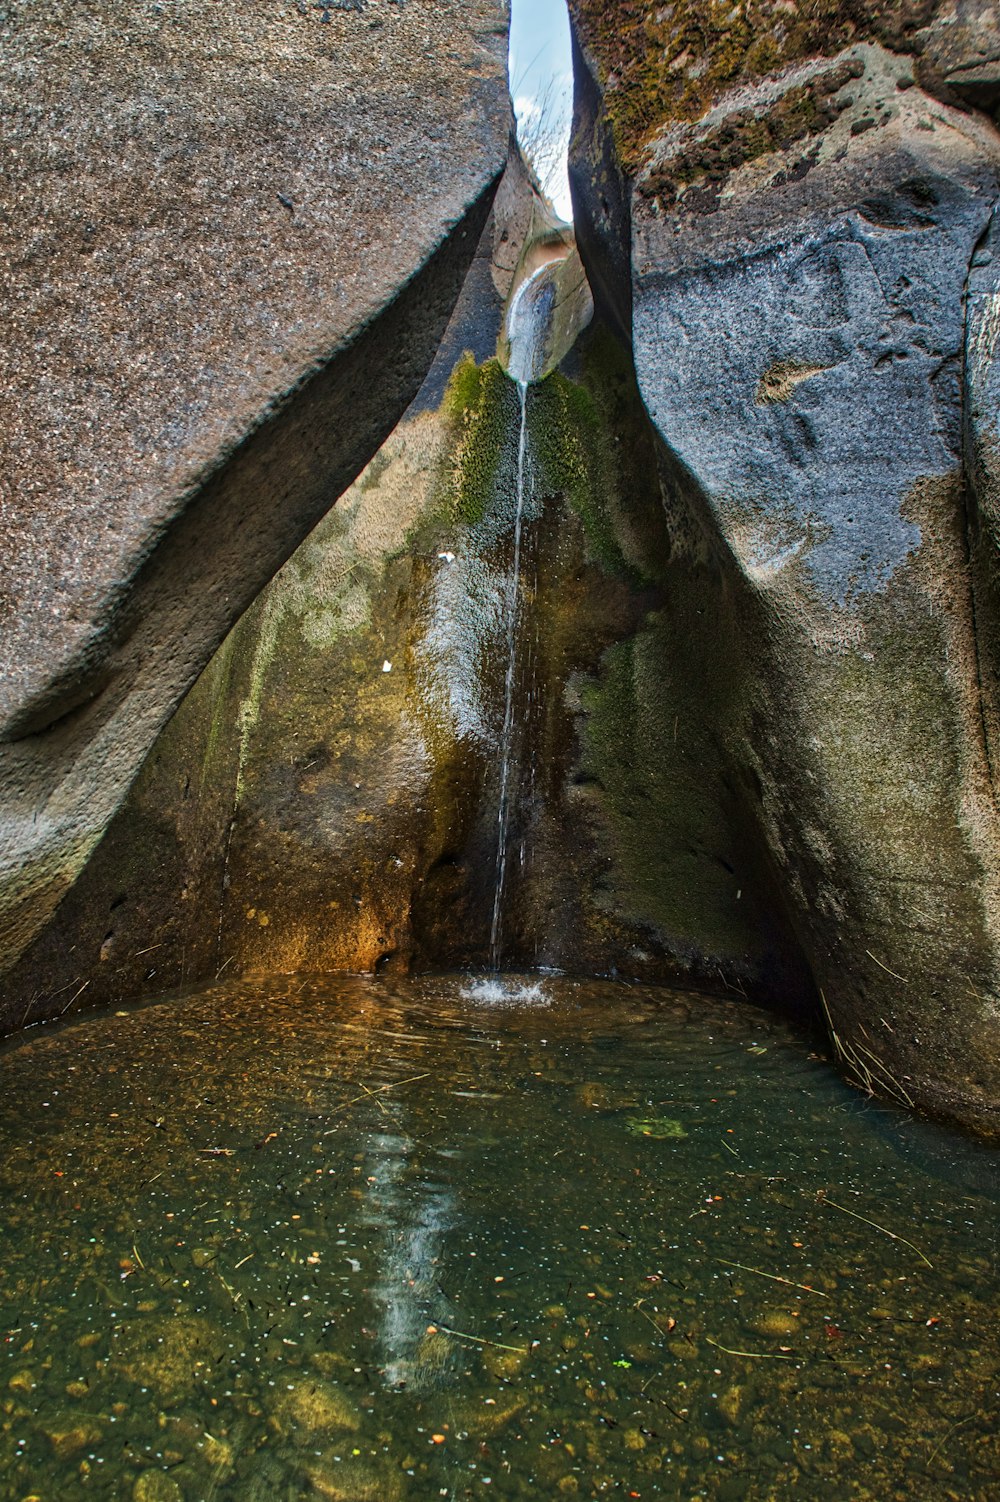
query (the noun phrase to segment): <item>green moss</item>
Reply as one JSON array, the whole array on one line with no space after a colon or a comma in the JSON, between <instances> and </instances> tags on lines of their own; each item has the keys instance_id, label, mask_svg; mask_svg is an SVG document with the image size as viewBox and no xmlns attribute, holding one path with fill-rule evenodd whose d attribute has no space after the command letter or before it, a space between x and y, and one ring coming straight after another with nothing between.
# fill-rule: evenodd
<instances>
[{"instance_id":1,"label":"green moss","mask_svg":"<svg viewBox=\"0 0 1000 1502\"><path fill-rule=\"evenodd\" d=\"M700 119L726 89L763 78L797 61L832 56L855 43L878 42L895 52L915 52L920 44L914 34L943 8L944 0L809 0L794 9L783 0L746 0L735 6L728 0L677 0L669 6L646 0L571 0L571 8L584 43L597 64L612 130L623 166L632 175L643 164L651 136L665 123Z\"/></svg>"},{"instance_id":2,"label":"green moss","mask_svg":"<svg viewBox=\"0 0 1000 1502\"><path fill-rule=\"evenodd\" d=\"M688 1134L683 1125L678 1119L659 1116L636 1117L630 1116L625 1119L626 1130L632 1135L654 1140L681 1139L687 1138Z\"/></svg>"},{"instance_id":3,"label":"green moss","mask_svg":"<svg viewBox=\"0 0 1000 1502\"><path fill-rule=\"evenodd\" d=\"M532 393L530 412L532 454L537 466L538 482L544 494L560 493L582 522L592 554L609 572L630 574L618 541L611 505L615 478L608 454L609 438L599 407L589 390L556 372Z\"/></svg>"},{"instance_id":4,"label":"green moss","mask_svg":"<svg viewBox=\"0 0 1000 1502\"><path fill-rule=\"evenodd\" d=\"M447 385L442 409L455 428L455 459L447 496L449 517L471 525L481 520L496 483L515 399L513 386L496 359L489 359L479 367L467 351L458 362Z\"/></svg>"},{"instance_id":5,"label":"green moss","mask_svg":"<svg viewBox=\"0 0 1000 1502\"><path fill-rule=\"evenodd\" d=\"M529 426L536 487L541 495L559 496L583 524L590 556L607 571L638 585L659 581L668 552L663 512L656 483L656 454L629 357L617 339L600 325L586 332L577 345L580 373L572 381L559 370L532 389L529 399Z\"/></svg>"},{"instance_id":6,"label":"green moss","mask_svg":"<svg viewBox=\"0 0 1000 1502\"><path fill-rule=\"evenodd\" d=\"M559 370L531 388L528 400L529 437L536 494L561 497L582 523L592 557L610 572L641 583L659 576L656 561L639 564L623 550L621 538L625 510L652 493L648 481L656 463L629 359L616 339L600 328L582 339L582 377L572 381ZM453 429L453 458L435 520L473 525L482 519L511 462L511 435L517 432L517 389L495 358L478 365L468 352L458 362L446 387L442 408ZM655 540L662 532L662 513L643 517L631 530Z\"/></svg>"},{"instance_id":7,"label":"green moss","mask_svg":"<svg viewBox=\"0 0 1000 1502\"><path fill-rule=\"evenodd\" d=\"M819 74L807 84L788 89L769 110L759 115L749 108L736 111L725 117L718 127L696 141L690 150L675 155L641 181L640 192L670 207L685 187L696 182L706 182L709 188L708 201L698 203L702 210L713 207L730 172L749 162L824 132L848 106L851 98L841 92L852 79L861 76L865 70L859 59L852 59ZM805 157L802 166L807 171L811 158Z\"/></svg>"},{"instance_id":8,"label":"green moss","mask_svg":"<svg viewBox=\"0 0 1000 1502\"><path fill-rule=\"evenodd\" d=\"M232 687L232 680L238 635L238 626L227 636L202 675L200 692L206 696L209 705L198 787L198 798L203 796L209 779L215 770L221 750L223 763L228 755L228 705Z\"/></svg>"},{"instance_id":9,"label":"green moss","mask_svg":"<svg viewBox=\"0 0 1000 1502\"><path fill-rule=\"evenodd\" d=\"M953 866L971 865L953 800L961 780L958 746L952 717L941 712L954 695L944 668L945 657L939 627L922 606L910 607L895 620L890 606L879 600L869 609L869 639L878 643L878 653L832 654L820 673L814 666L809 687L812 723L824 729L814 742L829 823L838 830L842 847L853 851L858 868L868 867L872 903L896 896L884 882L884 865L898 871L944 870L949 851ZM920 775L887 775L886 768L907 769L920 767ZM969 890L974 905L978 900L970 869Z\"/></svg>"},{"instance_id":10,"label":"green moss","mask_svg":"<svg viewBox=\"0 0 1000 1502\"><path fill-rule=\"evenodd\" d=\"M605 862L595 897L600 906L648 936L642 947L669 954L707 983L720 977L716 965L745 984L770 986L783 965L783 921L776 913L769 873L760 860L757 830L743 803L742 784L728 747L744 722L745 663L742 658L740 628L720 593L712 566L692 566L683 551L660 567L661 588L650 590L640 630L606 650L589 681L577 683L580 707L578 779L597 825ZM655 492L649 455L640 449L634 478ZM610 352L596 349L594 359L605 364Z\"/></svg>"},{"instance_id":11,"label":"green moss","mask_svg":"<svg viewBox=\"0 0 1000 1502\"><path fill-rule=\"evenodd\" d=\"M463 422L469 413L477 411L481 400L481 368L477 365L471 352L465 351L455 366L446 386L442 403L445 414L455 422Z\"/></svg>"},{"instance_id":12,"label":"green moss","mask_svg":"<svg viewBox=\"0 0 1000 1502\"><path fill-rule=\"evenodd\" d=\"M675 712L670 686L645 679L642 659L651 652L660 657L660 627L654 625L652 634L616 645L606 653L599 678L592 681L581 696L586 713L583 767L601 785L614 858L607 880L611 886L610 902L634 918L646 923L683 946L710 921L710 905L704 905L701 882L694 893L682 852L684 844L673 832L692 823L674 786L674 771L659 749L669 744ZM673 837L665 840L663 832L671 830Z\"/></svg>"}]
</instances>

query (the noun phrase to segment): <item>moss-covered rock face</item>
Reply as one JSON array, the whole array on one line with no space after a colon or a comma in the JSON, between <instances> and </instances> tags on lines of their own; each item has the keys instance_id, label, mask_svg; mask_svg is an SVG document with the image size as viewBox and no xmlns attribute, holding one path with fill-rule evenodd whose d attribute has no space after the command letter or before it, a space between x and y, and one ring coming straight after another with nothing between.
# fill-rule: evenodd
<instances>
[{"instance_id":1,"label":"moss-covered rock face","mask_svg":"<svg viewBox=\"0 0 1000 1502\"><path fill-rule=\"evenodd\" d=\"M978 84L975 100L990 102L999 77L996 65L997 15L991 0L974 0L960 16L953 0L812 0L802 4L779 0L749 0L743 4L681 0L663 6L644 0L570 0L570 7L604 87L608 116L624 168L633 175L641 168L655 133L667 124L700 119L713 108L721 96L807 60L832 57L859 43L876 43L908 58L919 82L946 96ZM761 133L784 143L821 130L829 119L828 86L793 89L763 128L751 126L744 149L753 152ZM731 121L729 146L747 122Z\"/></svg>"},{"instance_id":2,"label":"moss-covered rock face","mask_svg":"<svg viewBox=\"0 0 1000 1502\"><path fill-rule=\"evenodd\" d=\"M1000 189L1000 136L983 111L997 104L996 6L939 4L686 5L573 5L583 63L573 172L576 183L610 184L608 119L613 127L621 194L579 193L581 246L618 243L618 257L595 258L606 274L627 257L627 289L608 292L609 303L629 303L636 372L646 408L677 462L667 494L719 564L715 609L731 612L735 689L725 723L710 707L703 711L736 766L736 801L761 830L846 1065L863 1085L1000 1130L1000 836L995 793L997 568L995 423L990 414L996 364L998 273L990 227Z\"/></svg>"},{"instance_id":3,"label":"moss-covered rock face","mask_svg":"<svg viewBox=\"0 0 1000 1502\"><path fill-rule=\"evenodd\" d=\"M28 1016L43 1015L86 982L86 1002L154 991L224 973L484 964L489 951L508 646L507 605L516 504L520 416L518 390L495 359L478 364L466 354L453 369L440 407L412 414L240 622L163 734L116 822L49 933L30 953L16 979ZM500 925L503 962L689 981L802 1003L809 986L740 812L720 743L706 731L698 700L707 690L722 702L737 692L714 621L704 619L701 566L663 514L656 448L625 353L602 327L580 343L571 366L529 389L511 759L510 849L515 852Z\"/></svg>"}]
</instances>

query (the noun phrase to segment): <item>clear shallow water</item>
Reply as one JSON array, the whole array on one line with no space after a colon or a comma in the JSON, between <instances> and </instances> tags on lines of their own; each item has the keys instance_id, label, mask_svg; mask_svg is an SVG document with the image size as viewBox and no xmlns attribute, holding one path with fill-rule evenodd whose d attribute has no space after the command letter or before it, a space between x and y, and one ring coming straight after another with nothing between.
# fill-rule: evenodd
<instances>
[{"instance_id":1,"label":"clear shallow water","mask_svg":"<svg viewBox=\"0 0 1000 1502\"><path fill-rule=\"evenodd\" d=\"M1 1054L0 1497L205 1502L598 1496L699 1499L992 1498L998 1496L997 1159L989 1150L861 1099L782 1025L750 1011L667 992L550 980L514 999L454 978L405 982L297 979L257 986L241 983L32 1034Z\"/></svg>"}]
</instances>

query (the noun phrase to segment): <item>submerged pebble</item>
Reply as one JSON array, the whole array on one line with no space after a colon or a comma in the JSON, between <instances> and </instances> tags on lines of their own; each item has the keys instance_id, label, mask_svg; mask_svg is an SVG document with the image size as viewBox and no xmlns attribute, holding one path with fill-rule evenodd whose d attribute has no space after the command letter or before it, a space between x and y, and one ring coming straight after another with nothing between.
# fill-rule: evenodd
<instances>
[{"instance_id":1,"label":"submerged pebble","mask_svg":"<svg viewBox=\"0 0 1000 1502\"><path fill-rule=\"evenodd\" d=\"M655 1116L640 1117L629 1116L624 1124L632 1135L656 1140L677 1139L686 1138L688 1134L681 1122L675 1118Z\"/></svg>"}]
</instances>

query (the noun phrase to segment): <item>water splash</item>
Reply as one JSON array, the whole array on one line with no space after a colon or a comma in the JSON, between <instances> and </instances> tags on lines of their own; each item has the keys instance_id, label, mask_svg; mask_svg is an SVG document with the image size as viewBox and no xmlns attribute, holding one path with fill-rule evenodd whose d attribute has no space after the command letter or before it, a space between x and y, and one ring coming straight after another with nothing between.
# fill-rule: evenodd
<instances>
[{"instance_id":1,"label":"water splash","mask_svg":"<svg viewBox=\"0 0 1000 1502\"><path fill-rule=\"evenodd\" d=\"M522 980L515 977L507 977L502 980L497 976L479 978L462 989L462 996L475 1004L490 1007L517 1006L536 1006L547 1007L551 1005L551 1001L541 982Z\"/></svg>"}]
</instances>

